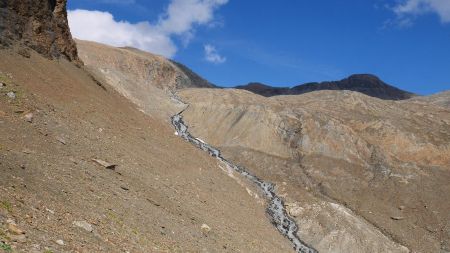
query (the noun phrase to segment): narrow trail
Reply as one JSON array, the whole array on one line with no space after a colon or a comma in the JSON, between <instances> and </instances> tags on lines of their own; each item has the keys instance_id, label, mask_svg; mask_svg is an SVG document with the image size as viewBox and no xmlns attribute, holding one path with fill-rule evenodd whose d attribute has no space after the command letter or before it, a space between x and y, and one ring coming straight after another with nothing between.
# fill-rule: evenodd
<instances>
[{"instance_id":1,"label":"narrow trail","mask_svg":"<svg viewBox=\"0 0 450 253\"><path fill-rule=\"evenodd\" d=\"M216 158L230 169L232 169L237 172L256 185L264 194L268 201L268 206L266 210L267 213L270 217L272 223L282 235L289 239L292 243L294 248L297 253L317 253L317 251L300 240L297 235L298 227L294 220L289 217L285 209L283 200L276 194L274 184L265 181L252 174L244 168L236 165L221 156L220 150L217 149L197 138L191 135L188 130L188 126L184 122L182 116L181 116L184 110L171 118L172 125L175 127L177 135Z\"/></svg>"}]
</instances>

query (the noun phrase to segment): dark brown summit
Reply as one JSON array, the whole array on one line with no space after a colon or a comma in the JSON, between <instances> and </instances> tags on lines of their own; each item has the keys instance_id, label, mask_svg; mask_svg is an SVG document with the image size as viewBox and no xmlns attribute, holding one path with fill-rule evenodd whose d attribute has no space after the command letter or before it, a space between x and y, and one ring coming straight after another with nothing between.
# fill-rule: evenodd
<instances>
[{"instance_id":1,"label":"dark brown summit","mask_svg":"<svg viewBox=\"0 0 450 253\"><path fill-rule=\"evenodd\" d=\"M0 0L0 46L7 47L30 48L43 55L49 58L57 58L64 57L80 65L81 62L78 57L76 46L72 38L68 24L66 5L68 0Z\"/></svg>"},{"instance_id":2,"label":"dark brown summit","mask_svg":"<svg viewBox=\"0 0 450 253\"><path fill-rule=\"evenodd\" d=\"M316 82L299 85L291 88L287 87L273 87L258 83L250 83L247 85L235 87L239 89L244 89L260 95L268 97L280 95L297 95L320 90L347 90L359 92L370 96L386 100L401 100L408 99L416 95L415 94L399 89L384 82L374 75L366 74L356 74L339 81L330 81L318 83Z\"/></svg>"}]
</instances>

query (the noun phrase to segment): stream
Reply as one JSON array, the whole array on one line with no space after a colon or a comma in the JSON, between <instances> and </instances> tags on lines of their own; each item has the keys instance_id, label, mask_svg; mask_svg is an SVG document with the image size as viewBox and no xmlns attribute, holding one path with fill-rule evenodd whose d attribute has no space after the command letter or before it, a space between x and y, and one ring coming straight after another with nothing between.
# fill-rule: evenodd
<instances>
[{"instance_id":1,"label":"stream","mask_svg":"<svg viewBox=\"0 0 450 253\"><path fill-rule=\"evenodd\" d=\"M185 124L181 115L184 112L182 111L171 118L172 125L175 127L177 135L216 158L221 162L226 165L228 169L232 169L237 172L256 185L264 194L268 201L268 205L266 211L270 218L272 223L282 235L289 239L292 243L294 248L297 253L317 253L317 251L300 240L297 235L298 227L294 220L290 217L288 215L284 206L284 201L275 193L275 185L269 182L264 181L251 173L242 167L234 164L221 156L220 150L191 135L188 130L188 126Z\"/></svg>"}]
</instances>

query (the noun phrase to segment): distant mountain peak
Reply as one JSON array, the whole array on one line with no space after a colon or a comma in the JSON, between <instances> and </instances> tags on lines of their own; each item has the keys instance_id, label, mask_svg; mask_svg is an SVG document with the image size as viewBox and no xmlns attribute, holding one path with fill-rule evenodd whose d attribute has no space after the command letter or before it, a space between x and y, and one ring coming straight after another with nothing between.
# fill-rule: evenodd
<instances>
[{"instance_id":1,"label":"distant mountain peak","mask_svg":"<svg viewBox=\"0 0 450 253\"><path fill-rule=\"evenodd\" d=\"M384 82L377 76L370 74L354 74L339 81L313 82L299 85L291 88L287 87L272 87L261 83L253 82L246 85L235 87L238 89L244 89L260 95L268 97L280 95L298 95L310 92L322 90L348 90L362 93L374 97L387 100L401 100L408 99L415 96L415 94L399 89Z\"/></svg>"}]
</instances>

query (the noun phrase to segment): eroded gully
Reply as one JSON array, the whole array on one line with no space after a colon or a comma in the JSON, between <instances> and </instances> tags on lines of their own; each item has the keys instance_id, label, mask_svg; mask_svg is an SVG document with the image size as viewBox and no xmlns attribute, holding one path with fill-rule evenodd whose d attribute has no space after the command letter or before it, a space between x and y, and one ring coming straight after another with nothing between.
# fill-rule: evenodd
<instances>
[{"instance_id":1,"label":"eroded gully","mask_svg":"<svg viewBox=\"0 0 450 253\"><path fill-rule=\"evenodd\" d=\"M296 252L301 253L316 253L317 251L303 242L297 235L298 227L294 220L290 217L288 215L284 206L284 202L276 193L274 184L263 180L252 174L243 167L236 165L230 161L221 156L220 150L191 135L188 130L188 126L185 124L181 115L184 112L182 111L171 118L171 121L176 130L176 134L192 144L216 158L225 165L229 169L231 169L237 172L254 184L263 192L268 201L268 205L266 211L270 218L272 223L280 233L291 241Z\"/></svg>"}]
</instances>

